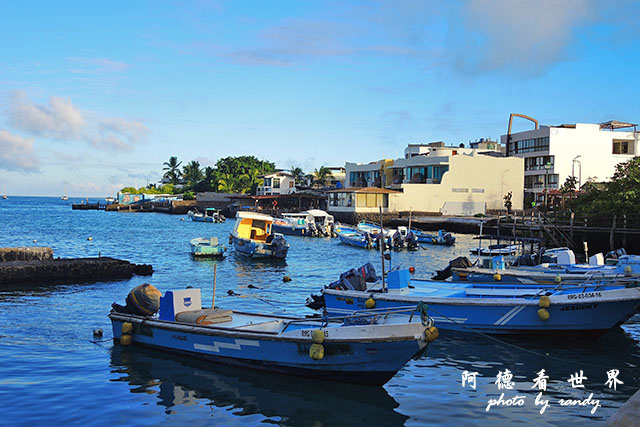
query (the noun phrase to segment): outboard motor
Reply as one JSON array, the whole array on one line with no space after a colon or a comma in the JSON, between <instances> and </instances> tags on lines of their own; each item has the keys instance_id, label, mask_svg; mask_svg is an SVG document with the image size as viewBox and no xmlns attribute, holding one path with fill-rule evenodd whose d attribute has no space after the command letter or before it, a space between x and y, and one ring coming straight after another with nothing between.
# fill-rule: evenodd
<instances>
[{"instance_id":1,"label":"outboard motor","mask_svg":"<svg viewBox=\"0 0 640 427\"><path fill-rule=\"evenodd\" d=\"M318 235L318 231L315 222L312 221L308 223L309 234L312 236L316 236Z\"/></svg>"},{"instance_id":2,"label":"outboard motor","mask_svg":"<svg viewBox=\"0 0 640 427\"><path fill-rule=\"evenodd\" d=\"M432 280L444 280L452 275L452 268L467 268L473 265L467 257L460 256L450 261L448 266L442 270L437 270L435 275L432 278Z\"/></svg>"},{"instance_id":3,"label":"outboard motor","mask_svg":"<svg viewBox=\"0 0 640 427\"><path fill-rule=\"evenodd\" d=\"M328 234L326 229L324 225L325 224L320 224L318 225L317 226L319 235L323 236L327 236Z\"/></svg>"},{"instance_id":4,"label":"outboard motor","mask_svg":"<svg viewBox=\"0 0 640 427\"><path fill-rule=\"evenodd\" d=\"M406 237L405 238L405 244L408 250L415 250L419 248L418 244L417 239L414 233L409 231Z\"/></svg>"},{"instance_id":5,"label":"outboard motor","mask_svg":"<svg viewBox=\"0 0 640 427\"><path fill-rule=\"evenodd\" d=\"M275 234L271 243L273 250L273 255L278 258L285 258L288 251L289 246L283 236L279 234Z\"/></svg>"},{"instance_id":6,"label":"outboard motor","mask_svg":"<svg viewBox=\"0 0 640 427\"><path fill-rule=\"evenodd\" d=\"M365 291L367 288L367 283L376 281L379 279L376 275L375 268L371 263L368 263L356 269L351 269L341 274L339 280L338 280L324 287L331 289ZM325 307L324 295L316 295L312 294L307 299L305 303L306 306L312 309L317 310Z\"/></svg>"},{"instance_id":7,"label":"outboard motor","mask_svg":"<svg viewBox=\"0 0 640 427\"><path fill-rule=\"evenodd\" d=\"M396 231L392 237L393 247L399 249L404 247L404 241L402 236L400 232Z\"/></svg>"},{"instance_id":8,"label":"outboard motor","mask_svg":"<svg viewBox=\"0 0 640 427\"><path fill-rule=\"evenodd\" d=\"M367 248L370 249L372 248L374 244L373 240L371 236L368 232L364 232L365 239Z\"/></svg>"}]
</instances>

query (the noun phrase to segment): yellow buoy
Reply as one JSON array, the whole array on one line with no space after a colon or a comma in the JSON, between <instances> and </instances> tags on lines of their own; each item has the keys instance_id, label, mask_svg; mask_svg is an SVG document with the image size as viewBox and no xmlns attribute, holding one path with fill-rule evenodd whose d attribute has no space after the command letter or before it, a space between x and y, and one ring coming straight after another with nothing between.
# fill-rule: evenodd
<instances>
[{"instance_id":1,"label":"yellow buoy","mask_svg":"<svg viewBox=\"0 0 640 427\"><path fill-rule=\"evenodd\" d=\"M290 282L292 279L291 280L290 276L284 276L283 278L283 282Z\"/></svg>"},{"instance_id":2,"label":"yellow buoy","mask_svg":"<svg viewBox=\"0 0 640 427\"><path fill-rule=\"evenodd\" d=\"M548 308L550 305L550 299L548 296L544 295L540 297L539 302L539 307L544 308Z\"/></svg>"},{"instance_id":3,"label":"yellow buoy","mask_svg":"<svg viewBox=\"0 0 640 427\"><path fill-rule=\"evenodd\" d=\"M562 281L562 279L560 275L557 275L554 280L555 280L556 283L561 283Z\"/></svg>"},{"instance_id":4,"label":"yellow buoy","mask_svg":"<svg viewBox=\"0 0 640 427\"><path fill-rule=\"evenodd\" d=\"M499 273L495 273L493 276L494 281L501 281L501 275Z\"/></svg>"},{"instance_id":5,"label":"yellow buoy","mask_svg":"<svg viewBox=\"0 0 640 427\"><path fill-rule=\"evenodd\" d=\"M437 328L438 327L432 326L430 327L425 329L425 337L428 342L432 342L433 341L439 337L439 332Z\"/></svg>"},{"instance_id":6,"label":"yellow buoy","mask_svg":"<svg viewBox=\"0 0 640 427\"><path fill-rule=\"evenodd\" d=\"M133 326L131 322L124 322L121 327L121 331L123 335L127 335L131 334L133 330Z\"/></svg>"},{"instance_id":7,"label":"yellow buoy","mask_svg":"<svg viewBox=\"0 0 640 427\"><path fill-rule=\"evenodd\" d=\"M324 332L321 330L314 330L312 333L312 339L313 343L318 344L322 344L324 340Z\"/></svg>"},{"instance_id":8,"label":"yellow buoy","mask_svg":"<svg viewBox=\"0 0 640 427\"><path fill-rule=\"evenodd\" d=\"M131 344L132 343L132 339L131 335L122 335L120 339L120 343L125 346L127 346Z\"/></svg>"},{"instance_id":9,"label":"yellow buoy","mask_svg":"<svg viewBox=\"0 0 640 427\"><path fill-rule=\"evenodd\" d=\"M626 274L630 274L632 271L632 267L628 265L626 267L625 265L624 272Z\"/></svg>"},{"instance_id":10,"label":"yellow buoy","mask_svg":"<svg viewBox=\"0 0 640 427\"><path fill-rule=\"evenodd\" d=\"M539 318L544 321L548 320L550 316L549 311L544 308L540 308L537 312Z\"/></svg>"},{"instance_id":11,"label":"yellow buoy","mask_svg":"<svg viewBox=\"0 0 640 427\"><path fill-rule=\"evenodd\" d=\"M92 237L88 237L87 241L88 239L88 241L92 241Z\"/></svg>"},{"instance_id":12,"label":"yellow buoy","mask_svg":"<svg viewBox=\"0 0 640 427\"><path fill-rule=\"evenodd\" d=\"M315 360L319 360L323 359L324 355L324 348L322 344L312 344L309 350L309 355L311 359Z\"/></svg>"},{"instance_id":13,"label":"yellow buoy","mask_svg":"<svg viewBox=\"0 0 640 427\"><path fill-rule=\"evenodd\" d=\"M368 309L372 309L375 307L376 303L376 301L372 298L370 298L365 301L365 308Z\"/></svg>"}]
</instances>

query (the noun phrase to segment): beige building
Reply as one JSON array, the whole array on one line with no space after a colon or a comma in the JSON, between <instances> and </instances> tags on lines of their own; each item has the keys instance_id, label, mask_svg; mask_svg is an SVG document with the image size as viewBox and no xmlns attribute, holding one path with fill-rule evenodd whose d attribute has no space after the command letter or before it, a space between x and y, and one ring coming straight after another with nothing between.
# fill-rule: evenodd
<instances>
[{"instance_id":1,"label":"beige building","mask_svg":"<svg viewBox=\"0 0 640 427\"><path fill-rule=\"evenodd\" d=\"M511 191L512 197L512 209L517 210L523 209L523 191L524 169L523 160L515 157L501 157L499 151L490 150L481 154L478 149L453 150L448 147L431 147L422 154L405 153L405 158L393 160L383 160L366 164L346 163L346 189L333 191L329 198L329 212L358 213L376 212L381 205L386 213L409 212L419 212L440 213L444 215L471 215L505 209L503 197Z\"/></svg>"},{"instance_id":2,"label":"beige building","mask_svg":"<svg viewBox=\"0 0 640 427\"><path fill-rule=\"evenodd\" d=\"M272 173L260 176L263 180L262 185L258 186L257 189L256 195L260 196L267 195L281 195L292 194L296 192L294 176L290 172L282 171Z\"/></svg>"}]
</instances>

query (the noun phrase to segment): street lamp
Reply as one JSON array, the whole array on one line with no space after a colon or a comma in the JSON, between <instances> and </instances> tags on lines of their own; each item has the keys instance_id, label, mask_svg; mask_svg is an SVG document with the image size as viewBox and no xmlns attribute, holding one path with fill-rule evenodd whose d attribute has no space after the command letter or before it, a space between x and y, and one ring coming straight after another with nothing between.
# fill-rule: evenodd
<instances>
[{"instance_id":1,"label":"street lamp","mask_svg":"<svg viewBox=\"0 0 640 427\"><path fill-rule=\"evenodd\" d=\"M544 165L545 171L544 194L544 211L546 215L547 210L548 192L547 188L548 184L548 173L552 166L551 162L548 162Z\"/></svg>"},{"instance_id":2,"label":"street lamp","mask_svg":"<svg viewBox=\"0 0 640 427\"><path fill-rule=\"evenodd\" d=\"M574 169L575 163L578 163L579 169L579 177L577 190L579 191L580 190L581 182L581 164L580 160L578 160L581 156L582 155L577 155L572 161L572 175L575 179Z\"/></svg>"}]
</instances>

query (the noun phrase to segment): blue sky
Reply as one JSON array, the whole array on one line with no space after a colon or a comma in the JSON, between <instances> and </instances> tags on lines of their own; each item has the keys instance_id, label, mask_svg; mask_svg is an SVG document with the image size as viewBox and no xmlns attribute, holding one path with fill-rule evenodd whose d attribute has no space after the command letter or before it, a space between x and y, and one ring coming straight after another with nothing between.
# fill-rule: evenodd
<instances>
[{"instance_id":1,"label":"blue sky","mask_svg":"<svg viewBox=\"0 0 640 427\"><path fill-rule=\"evenodd\" d=\"M174 154L182 161L199 160L204 167L225 156L250 155L275 162L278 168L302 167L307 172L319 167L400 157L407 143L442 141L453 144L505 134L510 112L530 115L544 124L611 121L640 122L639 57L639 4L629 1L608 2L583 0L493 1L195 1L25 2L0 0L0 191L18 195L62 195L66 184L69 196L105 196L124 186L156 182L162 175L162 163ZM514 130L527 128L529 123L519 122Z\"/></svg>"}]
</instances>

